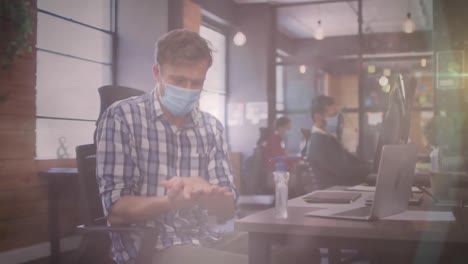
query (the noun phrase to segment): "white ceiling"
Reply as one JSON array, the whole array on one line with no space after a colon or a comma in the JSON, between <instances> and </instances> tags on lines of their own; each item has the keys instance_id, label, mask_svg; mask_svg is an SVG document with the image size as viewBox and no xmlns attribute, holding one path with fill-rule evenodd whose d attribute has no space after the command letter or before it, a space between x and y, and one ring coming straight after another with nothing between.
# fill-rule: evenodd
<instances>
[{"instance_id":1,"label":"white ceiling","mask_svg":"<svg viewBox=\"0 0 468 264\"><path fill-rule=\"evenodd\" d=\"M354 35L358 33L357 16L357 1L350 2L333 3L295 6L291 7L283 7L278 9L278 27L280 31L292 38L313 38L318 24L318 20L321 20L324 30L325 36L333 36ZM416 25L416 30L432 30L432 0L363 0L363 8L364 22L363 29L365 33L402 32L402 23L403 23L409 10L412 14L412 18ZM238 4L260 3L281 4L303 2L311 2L311 0L235 0Z\"/></svg>"}]
</instances>

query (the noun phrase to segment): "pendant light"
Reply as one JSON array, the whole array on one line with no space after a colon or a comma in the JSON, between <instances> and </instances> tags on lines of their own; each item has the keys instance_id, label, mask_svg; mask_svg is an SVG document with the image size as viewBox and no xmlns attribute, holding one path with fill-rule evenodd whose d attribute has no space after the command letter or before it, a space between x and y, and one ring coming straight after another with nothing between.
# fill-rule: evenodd
<instances>
[{"instance_id":1,"label":"pendant light","mask_svg":"<svg viewBox=\"0 0 468 264\"><path fill-rule=\"evenodd\" d=\"M403 24L403 31L408 34L410 34L414 32L416 27L414 22L411 17L411 13L408 13L406 18Z\"/></svg>"},{"instance_id":2,"label":"pendant light","mask_svg":"<svg viewBox=\"0 0 468 264\"><path fill-rule=\"evenodd\" d=\"M319 20L317 22L317 28L315 32L315 39L319 40L323 40L324 38L324 30L321 19L321 9L319 4L318 6L318 10Z\"/></svg>"},{"instance_id":3,"label":"pendant light","mask_svg":"<svg viewBox=\"0 0 468 264\"><path fill-rule=\"evenodd\" d=\"M408 12L402 28L404 33L410 34L414 32L415 30L416 26L412 18L412 16L410 10L410 0L408 0Z\"/></svg>"},{"instance_id":4,"label":"pendant light","mask_svg":"<svg viewBox=\"0 0 468 264\"><path fill-rule=\"evenodd\" d=\"M323 40L324 38L324 31L323 26L321 20L318 20L317 24L318 24L315 34L315 38L318 40Z\"/></svg>"}]
</instances>

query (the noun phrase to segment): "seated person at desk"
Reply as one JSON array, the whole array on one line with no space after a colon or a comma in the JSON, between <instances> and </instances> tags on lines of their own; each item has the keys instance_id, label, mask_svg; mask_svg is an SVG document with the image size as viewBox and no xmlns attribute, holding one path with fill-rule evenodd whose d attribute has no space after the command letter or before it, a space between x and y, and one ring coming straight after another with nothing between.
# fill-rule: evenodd
<instances>
[{"instance_id":1,"label":"seated person at desk","mask_svg":"<svg viewBox=\"0 0 468 264\"><path fill-rule=\"evenodd\" d=\"M275 161L272 161L272 158L279 157L287 157L285 162L289 171L291 172L289 183L289 187L295 187L296 181L294 174L292 174L296 165L301 159L300 155L294 156L292 151L286 150L284 140L287 135L291 130L291 120L286 117L281 117L276 120L275 125L275 132L270 136L266 142L264 150L264 168L266 168L266 178L267 190L272 191L274 188L274 183L273 174L272 174L276 167ZM294 190L289 193L294 195Z\"/></svg>"},{"instance_id":2,"label":"seated person at desk","mask_svg":"<svg viewBox=\"0 0 468 264\"><path fill-rule=\"evenodd\" d=\"M125 225L134 223L147 226L157 226L159 231L158 239L153 260L147 263L169 264L176 263L248 263L246 234L215 232L207 220L209 214L225 220L234 217L236 193L222 124L212 115L200 111L196 106L199 99L207 72L212 63L212 52L208 42L196 33L186 30L173 30L157 42L156 63L152 70L157 83L156 88L144 95L127 99L114 104L107 109L98 125L97 136L97 175L100 192L108 222L112 225ZM112 258L119 264L135 263L141 240L140 234L124 234L112 233ZM279 250L274 253L275 263L286 263L296 252L285 254L286 250Z\"/></svg>"},{"instance_id":3,"label":"seated person at desk","mask_svg":"<svg viewBox=\"0 0 468 264\"><path fill-rule=\"evenodd\" d=\"M289 118L285 117L281 117L276 120L275 125L275 132L267 139L264 150L264 164L271 172L274 168L274 162L270 162L272 158L280 156L287 156L288 154L287 150L285 149L285 145L284 140L287 134L291 129L291 122Z\"/></svg>"},{"instance_id":4,"label":"seated person at desk","mask_svg":"<svg viewBox=\"0 0 468 264\"><path fill-rule=\"evenodd\" d=\"M320 95L312 100L311 114L313 121L312 133L309 140L307 159L318 179L321 188L326 188L337 185L355 185L364 182L369 170L365 163L349 152L344 147L339 141L334 134L337 130L338 123L338 112L335 105L334 99L328 96Z\"/></svg>"}]
</instances>

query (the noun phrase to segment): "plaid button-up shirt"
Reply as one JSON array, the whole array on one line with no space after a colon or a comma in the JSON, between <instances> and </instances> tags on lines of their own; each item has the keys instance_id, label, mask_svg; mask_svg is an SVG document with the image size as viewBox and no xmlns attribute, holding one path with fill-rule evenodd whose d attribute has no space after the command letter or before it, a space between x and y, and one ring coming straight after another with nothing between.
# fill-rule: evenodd
<instances>
[{"instance_id":1,"label":"plaid button-up shirt","mask_svg":"<svg viewBox=\"0 0 468 264\"><path fill-rule=\"evenodd\" d=\"M127 99L114 104L104 113L97 130L97 178L105 214L108 215L113 204L121 197L126 195L149 196L166 196L166 190L160 186L161 182L174 176L187 177L200 176L205 178L209 183L232 189L235 200L237 196L233 180L222 124L210 114L194 109L183 128L179 130L165 118L157 97L157 92L154 90L141 96ZM199 244L205 240L214 239L219 235L211 231L207 221L207 211L199 206L192 208L170 211L140 225L158 226L159 232L157 247L159 249L182 244ZM112 255L116 263L133 263L138 253L142 234L123 234L111 233Z\"/></svg>"}]
</instances>

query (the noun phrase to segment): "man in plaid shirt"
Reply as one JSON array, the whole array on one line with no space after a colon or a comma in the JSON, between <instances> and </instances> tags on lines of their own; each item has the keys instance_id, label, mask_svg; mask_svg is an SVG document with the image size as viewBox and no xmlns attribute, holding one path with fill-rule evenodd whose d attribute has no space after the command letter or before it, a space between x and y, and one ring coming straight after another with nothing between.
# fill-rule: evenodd
<instances>
[{"instance_id":1,"label":"man in plaid shirt","mask_svg":"<svg viewBox=\"0 0 468 264\"><path fill-rule=\"evenodd\" d=\"M160 264L169 263L247 263L246 235L240 236L243 240L238 239L226 240L226 236L212 231L207 221L209 213L222 220L231 219L234 215L237 194L233 181L232 171L228 159L228 151L222 124L212 115L199 111L197 105L207 71L212 63L211 49L207 41L196 33L185 30L176 30L168 33L157 42L156 65L152 68L158 86L150 92L138 97L134 97L115 103L107 109L98 125L97 136L97 176L105 213L111 225L137 224L159 227L159 233L156 253L154 259L148 261ZM117 263L134 263L139 251L141 238L138 234L121 234L113 233L111 237L112 243L112 256ZM234 250L225 241L235 241L243 247L242 252Z\"/></svg>"}]
</instances>

